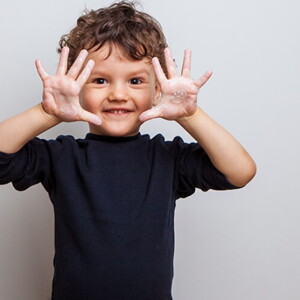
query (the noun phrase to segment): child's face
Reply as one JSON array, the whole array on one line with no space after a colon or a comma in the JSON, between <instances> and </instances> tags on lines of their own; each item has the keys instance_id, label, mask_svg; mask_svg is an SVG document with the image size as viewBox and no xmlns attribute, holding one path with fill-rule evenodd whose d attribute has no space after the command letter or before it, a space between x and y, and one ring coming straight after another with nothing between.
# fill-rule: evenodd
<instances>
[{"instance_id":1,"label":"child's face","mask_svg":"<svg viewBox=\"0 0 300 300\"><path fill-rule=\"evenodd\" d=\"M95 65L89 78L82 90L80 96L81 105L85 109L99 116L102 121L102 125L98 126L90 124L90 132L96 134L114 136L129 136L137 134L141 123L139 119L140 114L146 110L151 108L159 96L159 90L152 65L145 59L141 61L132 61L127 59L123 56L118 48L113 48L111 55L107 59L108 50L106 46L94 52L90 52L87 59L94 59Z\"/></svg>"}]
</instances>

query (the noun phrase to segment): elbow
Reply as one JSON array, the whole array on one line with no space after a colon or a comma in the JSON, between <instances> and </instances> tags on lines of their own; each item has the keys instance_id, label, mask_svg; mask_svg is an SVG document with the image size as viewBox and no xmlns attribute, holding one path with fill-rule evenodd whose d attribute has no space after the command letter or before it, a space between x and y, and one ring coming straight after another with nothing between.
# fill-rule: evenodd
<instances>
[{"instance_id":1,"label":"elbow","mask_svg":"<svg viewBox=\"0 0 300 300\"><path fill-rule=\"evenodd\" d=\"M243 187L245 186L255 177L257 169L256 166L255 162L251 158L248 162L243 164L232 176L228 176L227 178L231 184L235 185L237 187Z\"/></svg>"},{"instance_id":2,"label":"elbow","mask_svg":"<svg viewBox=\"0 0 300 300\"><path fill-rule=\"evenodd\" d=\"M252 162L244 172L245 173L241 176L242 178L241 182L242 186L244 186L246 185L255 177L257 169L255 164L253 160Z\"/></svg>"}]
</instances>

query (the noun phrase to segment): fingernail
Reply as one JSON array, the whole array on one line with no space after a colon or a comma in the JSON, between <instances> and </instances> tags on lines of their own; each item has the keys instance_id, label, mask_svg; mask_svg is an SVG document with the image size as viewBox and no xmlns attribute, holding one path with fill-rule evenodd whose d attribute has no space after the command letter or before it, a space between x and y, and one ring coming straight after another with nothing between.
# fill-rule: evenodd
<instances>
[{"instance_id":1,"label":"fingernail","mask_svg":"<svg viewBox=\"0 0 300 300\"><path fill-rule=\"evenodd\" d=\"M87 64L88 69L89 68L92 68L94 66L95 62L94 60L89 60Z\"/></svg>"}]
</instances>

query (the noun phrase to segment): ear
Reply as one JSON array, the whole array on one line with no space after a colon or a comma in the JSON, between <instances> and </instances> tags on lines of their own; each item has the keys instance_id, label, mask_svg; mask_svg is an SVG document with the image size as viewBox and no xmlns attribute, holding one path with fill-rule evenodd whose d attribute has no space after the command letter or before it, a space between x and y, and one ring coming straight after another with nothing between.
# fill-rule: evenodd
<instances>
[{"instance_id":1,"label":"ear","mask_svg":"<svg viewBox=\"0 0 300 300\"><path fill-rule=\"evenodd\" d=\"M156 81L155 90L154 98L153 101L153 105L157 105L161 97L161 89L158 81Z\"/></svg>"}]
</instances>

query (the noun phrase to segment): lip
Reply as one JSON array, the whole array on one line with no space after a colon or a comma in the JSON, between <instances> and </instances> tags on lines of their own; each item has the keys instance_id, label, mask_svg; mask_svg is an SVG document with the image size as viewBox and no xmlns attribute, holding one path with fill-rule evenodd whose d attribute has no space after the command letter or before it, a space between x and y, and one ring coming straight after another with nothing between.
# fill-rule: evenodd
<instances>
[{"instance_id":1,"label":"lip","mask_svg":"<svg viewBox=\"0 0 300 300\"><path fill-rule=\"evenodd\" d=\"M133 110L129 108L123 107L112 107L110 108L106 108L102 111L105 113L111 114L122 115L133 112Z\"/></svg>"},{"instance_id":2,"label":"lip","mask_svg":"<svg viewBox=\"0 0 300 300\"><path fill-rule=\"evenodd\" d=\"M131 109L126 107L111 107L103 109L103 114L110 118L116 119L116 120L121 118L122 119L127 117L131 115L132 111L133 112L135 111Z\"/></svg>"},{"instance_id":3,"label":"lip","mask_svg":"<svg viewBox=\"0 0 300 300\"><path fill-rule=\"evenodd\" d=\"M106 113L119 115L123 115L132 112L128 110L119 110L111 109L113 110L109 110L103 111Z\"/></svg>"}]
</instances>

